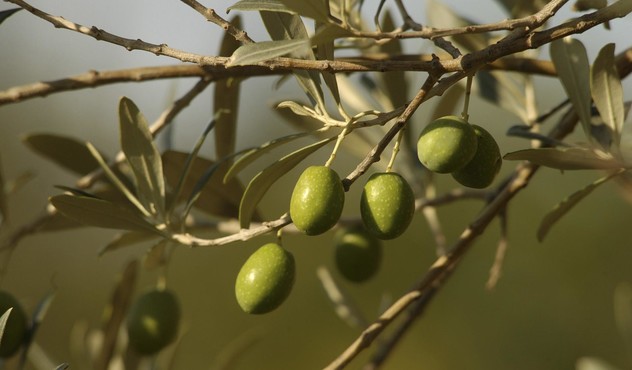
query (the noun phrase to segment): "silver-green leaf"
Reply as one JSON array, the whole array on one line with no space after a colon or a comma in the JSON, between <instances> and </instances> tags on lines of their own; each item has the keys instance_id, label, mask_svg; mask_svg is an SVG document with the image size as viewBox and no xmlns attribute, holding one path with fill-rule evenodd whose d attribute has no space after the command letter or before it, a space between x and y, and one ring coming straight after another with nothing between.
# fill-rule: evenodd
<instances>
[{"instance_id":1,"label":"silver-green leaf","mask_svg":"<svg viewBox=\"0 0 632 370\"><path fill-rule=\"evenodd\" d=\"M293 54L304 55L309 49L309 40L277 40L275 41L265 41L243 45L236 50L232 55L228 66L251 65L288 54Z\"/></svg>"},{"instance_id":2,"label":"silver-green leaf","mask_svg":"<svg viewBox=\"0 0 632 370\"><path fill-rule=\"evenodd\" d=\"M22 138L23 143L32 150L64 168L81 175L85 175L93 171L99 167L98 162L91 156L90 152L84 143L70 137L63 136L52 134L28 134Z\"/></svg>"},{"instance_id":3,"label":"silver-green leaf","mask_svg":"<svg viewBox=\"0 0 632 370\"><path fill-rule=\"evenodd\" d=\"M296 14L296 12L287 7L282 1L278 0L241 0L227 8L227 12L232 10L247 11L262 11L279 12L283 12L292 14Z\"/></svg>"},{"instance_id":4,"label":"silver-green leaf","mask_svg":"<svg viewBox=\"0 0 632 370\"><path fill-rule=\"evenodd\" d=\"M337 137L332 137L318 142L300 149L285 156L266 168L255 176L248 185L241 200L239 212L240 228L249 228L252 216L259 202L274 183L281 177L316 151Z\"/></svg>"},{"instance_id":5,"label":"silver-green leaf","mask_svg":"<svg viewBox=\"0 0 632 370\"><path fill-rule=\"evenodd\" d=\"M550 44L550 54L560 80L582 124L585 133L592 141L591 130L591 104L590 81L590 70L589 63L585 47L580 41L569 36L562 39L554 41Z\"/></svg>"},{"instance_id":6,"label":"silver-green leaf","mask_svg":"<svg viewBox=\"0 0 632 370\"><path fill-rule=\"evenodd\" d=\"M587 196L593 192L596 188L617 176L625 172L624 170L619 170L599 179L580 190L575 192L555 206L542 220L537 232L537 237L539 241L543 241L543 240L553 226L582 200Z\"/></svg>"},{"instance_id":7,"label":"silver-green leaf","mask_svg":"<svg viewBox=\"0 0 632 370\"><path fill-rule=\"evenodd\" d=\"M624 120L624 110L623 91L620 78L614 62L614 55L615 45L611 43L604 46L600 51L591 68L590 80L592 97L595 105L603 121L611 131L614 143L618 148L620 141Z\"/></svg>"},{"instance_id":8,"label":"silver-green leaf","mask_svg":"<svg viewBox=\"0 0 632 370\"><path fill-rule=\"evenodd\" d=\"M293 0L281 0L287 7L302 16L316 20L324 23L329 21L329 15L327 6L328 5L324 2L329 0L303 0L299 1Z\"/></svg>"},{"instance_id":9,"label":"silver-green leaf","mask_svg":"<svg viewBox=\"0 0 632 370\"><path fill-rule=\"evenodd\" d=\"M120 99L119 108L120 132L121 147L132 170L137 190L136 195L143 206L153 215L164 217L165 211L165 188L161 156L154 144L152 136L145 118L138 108L130 99L124 97Z\"/></svg>"},{"instance_id":10,"label":"silver-green leaf","mask_svg":"<svg viewBox=\"0 0 632 370\"><path fill-rule=\"evenodd\" d=\"M570 148L545 148L520 150L506 154L502 159L509 160L526 160L539 165L561 170L609 169L623 168L624 164L612 157L597 152L588 148L572 147Z\"/></svg>"}]
</instances>

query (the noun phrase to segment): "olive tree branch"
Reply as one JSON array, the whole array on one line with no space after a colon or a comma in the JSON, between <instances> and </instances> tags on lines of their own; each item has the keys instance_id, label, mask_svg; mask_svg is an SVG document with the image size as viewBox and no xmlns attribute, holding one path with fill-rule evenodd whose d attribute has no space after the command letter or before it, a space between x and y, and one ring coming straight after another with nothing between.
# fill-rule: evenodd
<instances>
[{"instance_id":1,"label":"olive tree branch","mask_svg":"<svg viewBox=\"0 0 632 370\"><path fill-rule=\"evenodd\" d=\"M292 68L275 68L271 69L258 66L247 66L243 68L232 68L228 69L223 66L202 66L183 64L184 65L155 66L114 70L98 71L94 70L56 80L37 82L13 87L0 92L0 106L20 102L37 97L45 97L51 94L88 88L92 88L117 83L151 81L155 80L179 78L202 77L215 81L231 77L248 77L286 74L291 72ZM383 53L377 53L358 56L353 56L338 58L331 66L332 73L353 72L347 68L349 64L354 64L356 69L362 68L362 71L410 71L420 67L429 68L428 63L432 60L432 56L427 54L390 56ZM485 66L486 69L518 72L548 76L556 76L556 72L552 62L538 59L513 57L499 59ZM313 63L305 68L311 70L320 65ZM628 48L628 58L632 58L632 48Z\"/></svg>"},{"instance_id":2,"label":"olive tree branch","mask_svg":"<svg viewBox=\"0 0 632 370\"><path fill-rule=\"evenodd\" d=\"M253 43L254 42L247 34L244 30L239 29L232 24L221 17L216 13L214 9L205 7L202 4L195 0L180 0L185 4L189 6L205 17L207 21L209 21L221 27L237 41L243 44Z\"/></svg>"}]
</instances>

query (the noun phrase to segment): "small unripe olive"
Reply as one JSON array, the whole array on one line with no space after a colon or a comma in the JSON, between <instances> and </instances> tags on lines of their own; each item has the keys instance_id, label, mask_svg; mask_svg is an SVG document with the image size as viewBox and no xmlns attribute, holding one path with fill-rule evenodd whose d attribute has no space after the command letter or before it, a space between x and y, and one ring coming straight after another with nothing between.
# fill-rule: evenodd
<instances>
[{"instance_id":1,"label":"small unripe olive","mask_svg":"<svg viewBox=\"0 0 632 370\"><path fill-rule=\"evenodd\" d=\"M268 243L261 247L250 256L244 264L238 274L235 285L235 293L238 304L248 314L263 314L272 311L281 305L289 295L293 286L295 278L295 263L293 255L278 244L274 243Z\"/></svg>"},{"instance_id":2,"label":"small unripe olive","mask_svg":"<svg viewBox=\"0 0 632 370\"><path fill-rule=\"evenodd\" d=\"M9 308L13 308L6 323L3 335L0 341L0 358L8 358L14 355L19 349L23 343L27 332L27 327L28 321L25 312L18 301L9 293L4 291L0 291L0 315L4 314Z\"/></svg>"},{"instance_id":3,"label":"small unripe olive","mask_svg":"<svg viewBox=\"0 0 632 370\"><path fill-rule=\"evenodd\" d=\"M163 349L175 339L178 330L181 313L177 298L171 291L159 289L155 289L147 292L138 297L131 307L127 319L127 329L130 347L140 354L145 355L151 355Z\"/></svg>"},{"instance_id":4,"label":"small unripe olive","mask_svg":"<svg viewBox=\"0 0 632 370\"><path fill-rule=\"evenodd\" d=\"M403 177L396 173L388 172L386 173L376 173L371 176L365 185L361 197L361 216L366 229L372 234L380 239L392 239L398 237L406 230L413 218L415 206L415 202L414 195L410 186Z\"/></svg>"},{"instance_id":5,"label":"small unripe olive","mask_svg":"<svg viewBox=\"0 0 632 370\"><path fill-rule=\"evenodd\" d=\"M304 171L299 178L295 186L291 197L290 208L290 214L295 226L301 231L308 235L317 235L325 232L334 226L338 221L341 215L344 204L344 190L340 179L337 173L328 167L324 166L311 166Z\"/></svg>"},{"instance_id":6,"label":"small unripe olive","mask_svg":"<svg viewBox=\"0 0 632 370\"><path fill-rule=\"evenodd\" d=\"M462 167L470 161L476 152L477 140L475 132L471 125L461 118L456 116L445 116L434 121L427 125L422 131L419 138L417 146L418 152L418 158L423 165L430 170L437 173L450 173L455 171Z\"/></svg>"},{"instance_id":7,"label":"small unripe olive","mask_svg":"<svg viewBox=\"0 0 632 370\"><path fill-rule=\"evenodd\" d=\"M502 164L502 160L499 147L492 135L480 126L473 125L478 139L478 143L476 152L473 158L463 167L452 173L453 178L461 184L468 187L475 188L485 188L491 184L499 171Z\"/></svg>"},{"instance_id":8,"label":"small unripe olive","mask_svg":"<svg viewBox=\"0 0 632 370\"><path fill-rule=\"evenodd\" d=\"M334 235L335 255L335 261L337 269L347 280L358 283L363 282L375 275L380 265L382 255L381 242L362 227L342 228Z\"/></svg>"}]
</instances>

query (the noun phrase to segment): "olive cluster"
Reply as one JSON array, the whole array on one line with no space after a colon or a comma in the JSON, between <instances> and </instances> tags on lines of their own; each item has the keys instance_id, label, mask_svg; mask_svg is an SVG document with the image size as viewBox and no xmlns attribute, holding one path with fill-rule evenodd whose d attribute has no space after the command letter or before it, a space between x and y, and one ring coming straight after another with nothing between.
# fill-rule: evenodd
<instances>
[{"instance_id":1,"label":"olive cluster","mask_svg":"<svg viewBox=\"0 0 632 370\"><path fill-rule=\"evenodd\" d=\"M490 185L493 181L501 167L502 161L499 148L492 135L480 126L470 124L462 118L455 116L446 116L433 121L424 128L420 135L418 142L418 156L421 163L430 170L437 173L451 173L456 181L465 186L475 188L484 188Z\"/></svg>"}]
</instances>

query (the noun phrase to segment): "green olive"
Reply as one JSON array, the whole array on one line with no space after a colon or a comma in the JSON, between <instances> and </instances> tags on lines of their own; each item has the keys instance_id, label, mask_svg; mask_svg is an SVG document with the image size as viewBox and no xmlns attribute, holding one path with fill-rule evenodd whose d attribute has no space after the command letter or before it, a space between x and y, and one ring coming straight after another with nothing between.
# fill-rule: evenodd
<instances>
[{"instance_id":1,"label":"green olive","mask_svg":"<svg viewBox=\"0 0 632 370\"><path fill-rule=\"evenodd\" d=\"M375 275L380 265L382 255L381 244L380 240L369 233L361 226L360 227L346 228L341 229L334 235L335 254L335 262L338 270L347 280L358 283L366 281Z\"/></svg>"},{"instance_id":2,"label":"green olive","mask_svg":"<svg viewBox=\"0 0 632 370\"><path fill-rule=\"evenodd\" d=\"M411 222L414 214L415 206L415 200L412 190L406 180L398 174L390 172L385 173L374 173L365 184L361 198L361 216L366 229L372 234L380 239L392 239L401 235L407 228Z\"/></svg>"},{"instance_id":3,"label":"green olive","mask_svg":"<svg viewBox=\"0 0 632 370\"><path fill-rule=\"evenodd\" d=\"M469 123L462 119L456 116L447 116L438 119L427 125L422 131L419 138L417 147L418 151L418 158L423 165L430 170L437 173L450 173L455 171L467 164L473 157L476 151L477 143L476 133Z\"/></svg>"},{"instance_id":4,"label":"green olive","mask_svg":"<svg viewBox=\"0 0 632 370\"><path fill-rule=\"evenodd\" d=\"M177 297L171 291L159 289L155 289L147 292L138 297L130 309L127 319L127 329L130 347L140 354L145 355L151 355L161 350L174 340L178 330L181 313Z\"/></svg>"},{"instance_id":5,"label":"green olive","mask_svg":"<svg viewBox=\"0 0 632 370\"><path fill-rule=\"evenodd\" d=\"M249 257L242 267L238 274L235 285L235 291L237 302L246 313L253 314L263 314L274 310L284 302L291 292L295 278L295 263L293 255L278 244L274 243L269 243L262 246Z\"/></svg>"},{"instance_id":6,"label":"green olive","mask_svg":"<svg viewBox=\"0 0 632 370\"><path fill-rule=\"evenodd\" d=\"M311 166L304 171L299 178L295 186L291 197L290 208L290 214L295 225L298 229L308 235L316 235L324 233L335 225L338 221L341 215L344 204L344 190L340 179L337 173L328 167L322 166Z\"/></svg>"},{"instance_id":7,"label":"green olive","mask_svg":"<svg viewBox=\"0 0 632 370\"><path fill-rule=\"evenodd\" d=\"M478 143L476 152L473 158L463 167L451 174L457 182L465 186L473 188L485 188L491 184L501 168L502 160L499 147L492 135L480 126L473 125L478 139Z\"/></svg>"},{"instance_id":8,"label":"green olive","mask_svg":"<svg viewBox=\"0 0 632 370\"><path fill-rule=\"evenodd\" d=\"M8 358L14 355L19 349L23 343L27 332L28 321L25 312L18 301L9 293L4 291L0 291L0 315L4 314L8 309L13 308L6 323L3 335L0 341L0 358Z\"/></svg>"}]
</instances>

